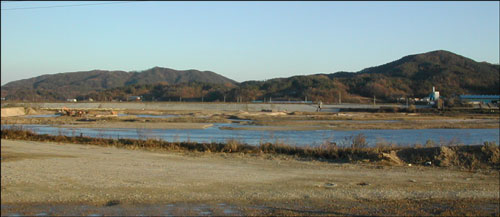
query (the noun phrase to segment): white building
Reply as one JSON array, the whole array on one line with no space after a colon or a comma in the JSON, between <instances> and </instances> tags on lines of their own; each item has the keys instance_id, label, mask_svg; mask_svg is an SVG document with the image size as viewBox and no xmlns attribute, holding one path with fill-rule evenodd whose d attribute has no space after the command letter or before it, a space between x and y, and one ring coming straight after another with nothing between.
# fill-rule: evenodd
<instances>
[{"instance_id":1,"label":"white building","mask_svg":"<svg viewBox=\"0 0 500 217\"><path fill-rule=\"evenodd\" d=\"M436 101L438 100L440 96L439 91L435 91L435 87L433 85L432 92L429 96L430 100L432 101Z\"/></svg>"}]
</instances>

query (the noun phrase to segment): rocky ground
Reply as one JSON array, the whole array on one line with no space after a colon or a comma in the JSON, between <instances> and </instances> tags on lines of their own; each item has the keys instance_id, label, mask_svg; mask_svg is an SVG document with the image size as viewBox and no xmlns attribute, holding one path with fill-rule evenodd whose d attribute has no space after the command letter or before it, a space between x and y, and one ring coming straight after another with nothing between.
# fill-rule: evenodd
<instances>
[{"instance_id":1,"label":"rocky ground","mask_svg":"<svg viewBox=\"0 0 500 217\"><path fill-rule=\"evenodd\" d=\"M480 215L498 216L500 212L498 187L500 183L498 170L486 169L472 171L447 168L401 165L396 166L386 162L374 163L344 164L298 159L291 157L262 154L241 154L182 152L156 152L84 145L1 140L1 180L2 216L19 214L28 215L204 215Z\"/></svg>"}]
</instances>

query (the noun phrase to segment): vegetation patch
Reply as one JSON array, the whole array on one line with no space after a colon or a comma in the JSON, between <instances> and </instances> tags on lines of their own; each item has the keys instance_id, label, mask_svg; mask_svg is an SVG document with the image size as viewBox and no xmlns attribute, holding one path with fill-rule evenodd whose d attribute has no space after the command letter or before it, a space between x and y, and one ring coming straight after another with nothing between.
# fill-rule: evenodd
<instances>
[{"instance_id":1,"label":"vegetation patch","mask_svg":"<svg viewBox=\"0 0 500 217\"><path fill-rule=\"evenodd\" d=\"M85 144L104 146L111 146L132 149L161 150L190 151L205 152L228 153L272 154L293 156L304 159L309 159L343 163L352 162L381 162L395 164L408 164L447 167L456 167L468 169L486 169L491 168L500 169L500 150L498 145L493 142L486 142L482 145L467 146L463 145L453 145L434 147L434 143L428 142L427 147L396 147L380 144L375 147L367 147L366 139L363 134L351 137L344 146L339 146L335 143L326 143L318 147L301 147L284 144L278 141L274 143L261 143L258 147L242 143L236 140L229 140L224 143L169 142L161 140L147 139L112 139L88 137L38 134L19 128L1 129L1 139L12 139L50 142Z\"/></svg>"}]
</instances>

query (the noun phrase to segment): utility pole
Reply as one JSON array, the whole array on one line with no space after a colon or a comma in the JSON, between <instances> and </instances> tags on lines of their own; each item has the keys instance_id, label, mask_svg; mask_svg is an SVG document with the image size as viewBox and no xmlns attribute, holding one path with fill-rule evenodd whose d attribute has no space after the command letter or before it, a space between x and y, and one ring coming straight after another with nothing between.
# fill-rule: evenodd
<instances>
[{"instance_id":1,"label":"utility pole","mask_svg":"<svg viewBox=\"0 0 500 217\"><path fill-rule=\"evenodd\" d=\"M376 104L376 98L374 94L373 103L374 107Z\"/></svg>"},{"instance_id":2,"label":"utility pole","mask_svg":"<svg viewBox=\"0 0 500 217\"><path fill-rule=\"evenodd\" d=\"M340 91L338 92L339 96L339 104L341 104L341 92Z\"/></svg>"},{"instance_id":3,"label":"utility pole","mask_svg":"<svg viewBox=\"0 0 500 217\"><path fill-rule=\"evenodd\" d=\"M224 99L223 100L225 104L226 101L226 96L224 94Z\"/></svg>"}]
</instances>

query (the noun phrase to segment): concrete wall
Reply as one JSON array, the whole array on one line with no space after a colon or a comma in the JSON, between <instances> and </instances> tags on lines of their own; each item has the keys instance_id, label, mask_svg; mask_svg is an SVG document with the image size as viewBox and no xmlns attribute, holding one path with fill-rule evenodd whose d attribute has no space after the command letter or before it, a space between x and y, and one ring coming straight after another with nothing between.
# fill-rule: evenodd
<instances>
[{"instance_id":1,"label":"concrete wall","mask_svg":"<svg viewBox=\"0 0 500 217\"><path fill-rule=\"evenodd\" d=\"M167 102L95 102L80 102L74 103L69 102L65 103L10 103L11 106L29 107L43 109L60 109L64 107L75 109L107 109L120 110L124 109L141 110L165 110L176 111L189 110L193 111L198 110L227 111L248 111L252 112L265 110L282 111L287 111L291 112L296 111L311 112L315 112L317 108L317 104L286 104L264 103L189 103ZM322 112L337 112L342 108L373 109L377 109L383 106L405 107L404 105L382 104L373 105L369 104L335 104L333 105L323 105ZM9 105L9 103L3 103L3 105Z\"/></svg>"}]
</instances>

